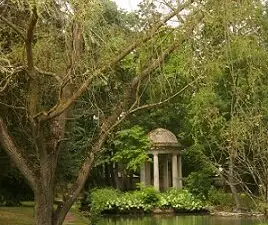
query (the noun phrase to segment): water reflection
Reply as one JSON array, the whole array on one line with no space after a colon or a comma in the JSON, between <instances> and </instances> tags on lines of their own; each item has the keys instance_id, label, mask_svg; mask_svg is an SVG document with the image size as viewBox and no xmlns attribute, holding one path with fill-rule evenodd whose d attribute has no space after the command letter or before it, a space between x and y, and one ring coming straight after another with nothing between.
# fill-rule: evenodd
<instances>
[{"instance_id":1,"label":"water reflection","mask_svg":"<svg viewBox=\"0 0 268 225\"><path fill-rule=\"evenodd\" d=\"M207 216L209 215L201 216L185 216L179 215L181 216L155 216L149 217L151 216L143 217L108 217L102 219L100 224L111 225L256 225L261 223L261 220L258 218L247 218L229 217L225 217Z\"/></svg>"}]
</instances>

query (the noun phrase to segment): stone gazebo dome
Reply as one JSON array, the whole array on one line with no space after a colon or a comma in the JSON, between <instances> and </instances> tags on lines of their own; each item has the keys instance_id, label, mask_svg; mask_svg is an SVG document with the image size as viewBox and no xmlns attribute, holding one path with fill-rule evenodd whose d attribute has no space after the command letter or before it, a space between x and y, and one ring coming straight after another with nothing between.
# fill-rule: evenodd
<instances>
[{"instance_id":1,"label":"stone gazebo dome","mask_svg":"<svg viewBox=\"0 0 268 225\"><path fill-rule=\"evenodd\" d=\"M159 128L155 129L150 132L149 131L148 137L153 147L178 147L180 146L176 137L172 132L166 129L162 128Z\"/></svg>"}]
</instances>

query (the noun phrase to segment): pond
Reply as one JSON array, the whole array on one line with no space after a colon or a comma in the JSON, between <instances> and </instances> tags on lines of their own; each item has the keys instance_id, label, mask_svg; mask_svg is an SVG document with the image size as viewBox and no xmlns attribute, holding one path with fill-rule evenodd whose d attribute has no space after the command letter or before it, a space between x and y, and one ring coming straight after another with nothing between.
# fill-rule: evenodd
<instances>
[{"instance_id":1,"label":"pond","mask_svg":"<svg viewBox=\"0 0 268 225\"><path fill-rule=\"evenodd\" d=\"M223 217L203 215L204 216L197 215L193 215L189 216L189 215L184 216L183 214L178 216L163 216L129 217L109 217L103 218L100 224L111 225L257 225L262 223L259 218L255 218L246 217L248 218L230 217Z\"/></svg>"}]
</instances>

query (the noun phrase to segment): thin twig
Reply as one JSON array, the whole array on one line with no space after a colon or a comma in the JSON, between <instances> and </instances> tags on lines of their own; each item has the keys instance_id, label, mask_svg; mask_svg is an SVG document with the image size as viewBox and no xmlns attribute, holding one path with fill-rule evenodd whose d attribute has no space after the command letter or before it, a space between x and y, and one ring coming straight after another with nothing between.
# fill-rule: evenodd
<instances>
[{"instance_id":1,"label":"thin twig","mask_svg":"<svg viewBox=\"0 0 268 225\"><path fill-rule=\"evenodd\" d=\"M158 106L159 106L168 102L180 94L193 84L198 80L204 77L200 76L196 78L196 79L189 83L185 86L179 91L174 94L168 98L165 99L165 100L155 103L143 105L134 109L129 111L128 114L131 114L136 112L140 110L151 108Z\"/></svg>"},{"instance_id":2,"label":"thin twig","mask_svg":"<svg viewBox=\"0 0 268 225\"><path fill-rule=\"evenodd\" d=\"M16 109L25 110L25 107L19 106L10 105L2 102L0 102L0 105L7 106L5 107Z\"/></svg>"},{"instance_id":3,"label":"thin twig","mask_svg":"<svg viewBox=\"0 0 268 225\"><path fill-rule=\"evenodd\" d=\"M44 75L50 76L54 78L60 83L61 83L62 79L55 73L47 71L45 71L35 66L36 67L34 67L37 72Z\"/></svg>"},{"instance_id":4,"label":"thin twig","mask_svg":"<svg viewBox=\"0 0 268 225\"><path fill-rule=\"evenodd\" d=\"M0 19L7 25L11 28L25 41L26 38L24 34L23 30L22 30L15 25L11 22L1 15L0 14Z\"/></svg>"},{"instance_id":5,"label":"thin twig","mask_svg":"<svg viewBox=\"0 0 268 225\"><path fill-rule=\"evenodd\" d=\"M52 108L45 112L41 112L35 115L34 118L40 121L48 120L53 118L57 116L63 112L71 106L87 89L91 84L94 79L94 78L98 77L109 69L111 68L119 62L135 49L142 44L154 37L158 30L169 20L179 12L183 10L187 7L191 5L196 0L189 0L184 3L177 8L176 12L172 12L165 17L162 21L160 21L153 26L153 28L142 37L133 43L131 44L120 53L111 60L111 62L96 70L92 72L92 75L87 78L68 100L69 101L60 101L55 104ZM89 72L87 71L84 73L86 74Z\"/></svg>"}]
</instances>

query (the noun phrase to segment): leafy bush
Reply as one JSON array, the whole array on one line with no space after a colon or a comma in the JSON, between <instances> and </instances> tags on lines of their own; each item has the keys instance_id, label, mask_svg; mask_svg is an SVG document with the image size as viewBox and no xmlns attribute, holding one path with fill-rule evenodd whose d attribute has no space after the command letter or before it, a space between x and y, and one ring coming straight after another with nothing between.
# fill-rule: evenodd
<instances>
[{"instance_id":1,"label":"leafy bush","mask_svg":"<svg viewBox=\"0 0 268 225\"><path fill-rule=\"evenodd\" d=\"M145 160L149 158L147 152L150 148L150 143L146 133L141 126L133 126L132 128L123 130L117 132L115 137L113 141L114 147L116 152L112 158L112 161L116 162L120 162L121 166L123 166L128 170L136 171Z\"/></svg>"},{"instance_id":2,"label":"leafy bush","mask_svg":"<svg viewBox=\"0 0 268 225\"><path fill-rule=\"evenodd\" d=\"M233 198L231 193L227 193L223 191L225 190L219 189L215 189L217 188L213 187L209 190L208 195L208 200L211 205L217 206L221 205L222 206L226 206L230 207L234 205L234 203Z\"/></svg>"},{"instance_id":3,"label":"leafy bush","mask_svg":"<svg viewBox=\"0 0 268 225\"><path fill-rule=\"evenodd\" d=\"M167 192L162 194L160 199L160 203L159 204L160 208L172 208L176 210L176 211L191 212L199 211L207 209L206 208L206 206L203 201L202 201L198 199L192 194L187 190L183 190L171 189Z\"/></svg>"},{"instance_id":4,"label":"leafy bush","mask_svg":"<svg viewBox=\"0 0 268 225\"><path fill-rule=\"evenodd\" d=\"M117 199L113 201L108 201L107 204L109 210L114 211L121 213L128 213L131 211L135 212L138 211L143 212L147 212L151 210L153 206L154 205L149 204L145 204L143 200L143 196L142 192L137 191L129 193L127 192L123 194Z\"/></svg>"},{"instance_id":5,"label":"leafy bush","mask_svg":"<svg viewBox=\"0 0 268 225\"><path fill-rule=\"evenodd\" d=\"M122 193L112 189L100 189L94 190L91 194L91 212L96 214L96 212L100 213L104 212L123 213L129 213L138 212L147 213L156 207L164 209L167 208L172 208L177 211L186 212L194 212L202 210L206 208L204 203L196 198L189 191L185 190L180 190L172 189L165 193L159 193L153 187L148 187L138 191Z\"/></svg>"},{"instance_id":6,"label":"leafy bush","mask_svg":"<svg viewBox=\"0 0 268 225\"><path fill-rule=\"evenodd\" d=\"M96 189L91 192L89 196L90 200L87 201L91 203L90 204L91 212L94 214L98 214L102 212L107 209L108 205L106 204L111 201L114 201L119 198L120 194L117 190L110 188L104 188L102 189Z\"/></svg>"},{"instance_id":7,"label":"leafy bush","mask_svg":"<svg viewBox=\"0 0 268 225\"><path fill-rule=\"evenodd\" d=\"M208 200L211 205L215 206L219 206L224 207L231 208L235 206L235 203L232 194L224 191L225 190L219 189L214 188L216 187L212 187L209 192L208 195ZM253 201L249 196L244 193L239 193L239 195L241 206L244 209L252 209L256 208L256 202L253 202Z\"/></svg>"},{"instance_id":8,"label":"leafy bush","mask_svg":"<svg viewBox=\"0 0 268 225\"><path fill-rule=\"evenodd\" d=\"M22 203L20 203L20 199L15 196L13 196L15 195L6 190L0 189L0 206L18 206Z\"/></svg>"},{"instance_id":9,"label":"leafy bush","mask_svg":"<svg viewBox=\"0 0 268 225\"><path fill-rule=\"evenodd\" d=\"M29 186L21 176L17 169L11 168L8 169L10 170L5 173L1 174L0 181L0 206L19 206L21 203L21 201L26 201L33 200L33 193Z\"/></svg>"},{"instance_id":10,"label":"leafy bush","mask_svg":"<svg viewBox=\"0 0 268 225\"><path fill-rule=\"evenodd\" d=\"M139 211L148 212L158 203L159 199L159 194L154 188L150 187L146 187L139 191L121 193L113 189L108 188L102 189L97 189L93 191L89 196L88 203L91 202L90 206L93 213L109 212L110 211L114 212L126 213L132 211Z\"/></svg>"},{"instance_id":11,"label":"leafy bush","mask_svg":"<svg viewBox=\"0 0 268 225\"><path fill-rule=\"evenodd\" d=\"M151 204L153 205L157 204L160 198L159 192L156 191L154 187L144 187L140 192L142 196L143 203L147 204Z\"/></svg>"},{"instance_id":12,"label":"leafy bush","mask_svg":"<svg viewBox=\"0 0 268 225\"><path fill-rule=\"evenodd\" d=\"M209 190L211 189L212 185L211 186L212 181L211 174L212 176L212 171L205 169L207 170L203 170L196 172L192 172L186 179L186 186L187 188L191 193L204 200L207 199Z\"/></svg>"}]
</instances>

